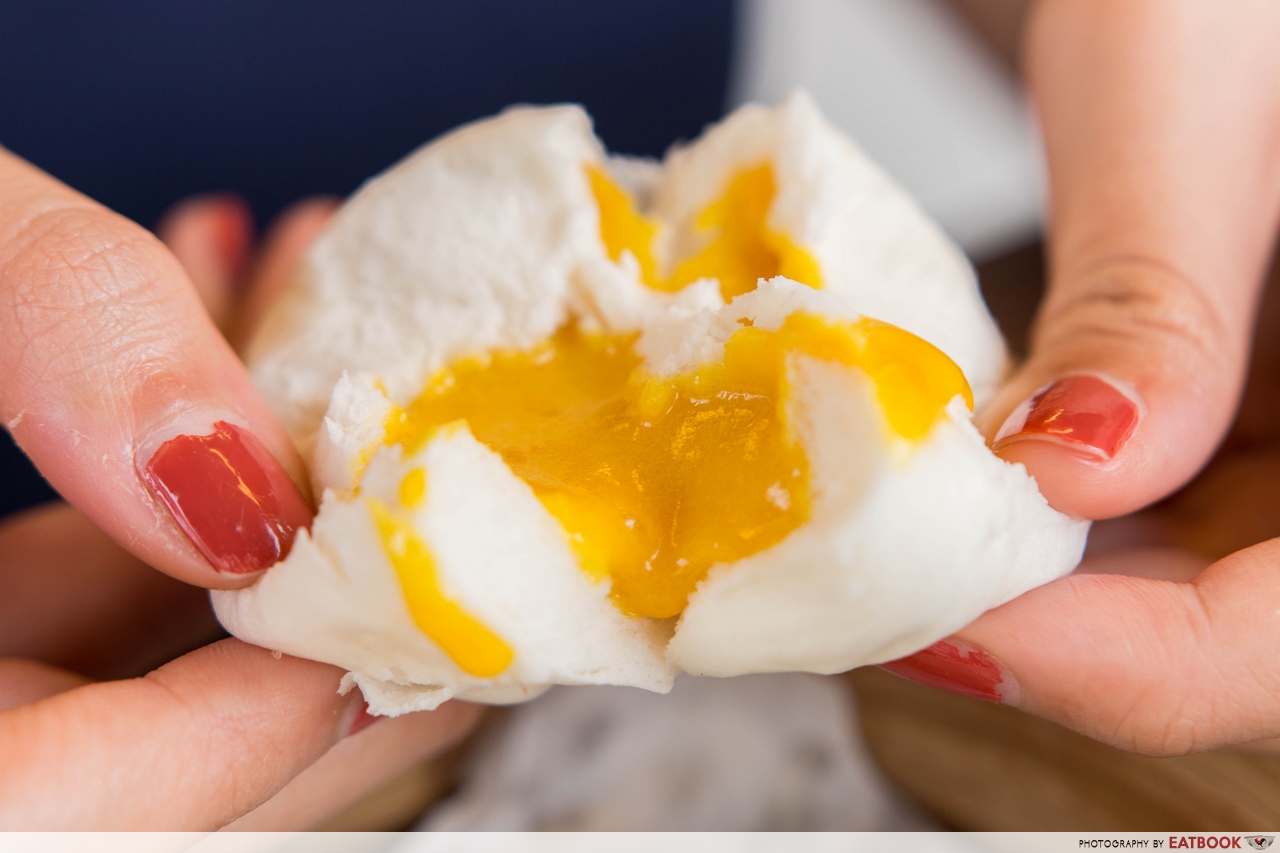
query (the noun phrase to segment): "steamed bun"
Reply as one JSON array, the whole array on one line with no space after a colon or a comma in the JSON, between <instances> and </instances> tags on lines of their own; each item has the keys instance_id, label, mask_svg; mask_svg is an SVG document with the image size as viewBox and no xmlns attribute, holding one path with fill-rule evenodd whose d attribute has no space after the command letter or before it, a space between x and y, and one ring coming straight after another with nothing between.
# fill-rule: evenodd
<instances>
[{"instance_id":1,"label":"steamed bun","mask_svg":"<svg viewBox=\"0 0 1280 853\"><path fill-rule=\"evenodd\" d=\"M1051 510L1024 469L993 456L971 422L971 410L993 390L1005 366L1004 348L963 255L800 93L775 108L745 106L660 164L607 156L580 107L513 108L432 142L362 188L334 217L249 349L250 368L309 461L321 505L313 529L251 588L213 594L217 615L233 634L258 645L343 666L377 714L432 708L452 696L493 703L519 701L552 684L627 684L665 692L678 671L715 675L791 670L831 673L908 654L960 628L982 612L1071 570L1079 560L1088 526Z\"/></svg>"}]
</instances>

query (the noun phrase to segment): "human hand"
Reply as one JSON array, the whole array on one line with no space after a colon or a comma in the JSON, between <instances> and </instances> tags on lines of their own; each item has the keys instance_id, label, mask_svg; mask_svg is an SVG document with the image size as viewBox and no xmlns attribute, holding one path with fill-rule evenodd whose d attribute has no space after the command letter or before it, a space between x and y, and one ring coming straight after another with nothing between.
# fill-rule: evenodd
<instances>
[{"instance_id":1,"label":"human hand","mask_svg":"<svg viewBox=\"0 0 1280 853\"><path fill-rule=\"evenodd\" d=\"M1243 384L1259 290L1280 211L1280 7L1263 3L1214 4L1197 0L1113 2L1043 2L1033 16L1027 43L1028 78L1044 128L1051 178L1050 287L1034 331L1031 357L979 419L999 456L1026 465L1053 506L1073 515L1101 520L1133 512L1169 495L1194 477L1227 433ZM1231 444L1192 489L1147 513L1099 526L1081 570L996 608L948 640L885 668L919 681L1023 708L1116 746L1161 756L1280 736L1280 541L1256 542L1280 532L1274 480L1280 358L1260 351L1245 411ZM1267 348L1280 323L1269 317L1259 342ZM1095 543L1104 537L1123 548L1102 555Z\"/></svg>"},{"instance_id":2,"label":"human hand","mask_svg":"<svg viewBox=\"0 0 1280 853\"><path fill-rule=\"evenodd\" d=\"M237 828L307 828L392 776L459 739L479 712L463 702L387 721L347 737L370 721L358 694L337 695L338 669L225 640L163 663L219 635L204 591L176 579L214 588L245 585L263 568L240 560L235 571L215 568L144 482L147 442L181 424L197 435L223 417L254 434L280 473L266 479L292 490L302 510L269 530L289 536L311 516L287 472L301 473L297 456L214 323L241 341L332 209L331 202L303 203L281 219L253 261L250 220L242 205L225 198L200 199L180 205L159 228L172 252L148 234L0 150L0 414L52 483L81 508L45 507L0 523L0 819L2 828L213 829L234 821ZM99 527L128 544L132 554L113 542ZM151 560L173 578L157 573L139 558ZM164 663L145 677L97 683L139 674ZM262 549L247 556L270 564Z\"/></svg>"}]
</instances>

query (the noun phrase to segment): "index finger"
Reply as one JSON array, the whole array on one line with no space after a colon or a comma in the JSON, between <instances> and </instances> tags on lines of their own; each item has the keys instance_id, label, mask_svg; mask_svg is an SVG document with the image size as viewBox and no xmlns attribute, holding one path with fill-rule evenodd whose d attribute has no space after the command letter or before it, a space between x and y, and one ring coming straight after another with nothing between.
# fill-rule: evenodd
<instances>
[{"instance_id":1,"label":"index finger","mask_svg":"<svg viewBox=\"0 0 1280 853\"><path fill-rule=\"evenodd\" d=\"M1280 666L1275 666L1275 649L1280 640L1280 584L1276 584L1276 567L1280 562L1280 540L1273 539L1218 561L1189 583L1111 575L1071 575L992 611L961 632L960 637L992 653L1017 685L1015 705L1125 749L1152 754L1179 754L1280 736Z\"/></svg>"},{"instance_id":2,"label":"index finger","mask_svg":"<svg viewBox=\"0 0 1280 853\"><path fill-rule=\"evenodd\" d=\"M1221 559L1188 583L1119 575L1075 574L1034 590L986 614L952 638L885 668L917 681L1016 706L1113 745L1146 754L1173 755L1280 736L1280 666L1275 665L1275 649L1280 642L1280 540L1271 540Z\"/></svg>"},{"instance_id":3,"label":"index finger","mask_svg":"<svg viewBox=\"0 0 1280 853\"><path fill-rule=\"evenodd\" d=\"M241 364L208 317L179 262L146 230L71 190L10 153L0 150L0 419L54 487L115 540L148 563L182 580L214 589L241 586L286 554L297 532L310 523L303 466L291 442Z\"/></svg>"}]
</instances>

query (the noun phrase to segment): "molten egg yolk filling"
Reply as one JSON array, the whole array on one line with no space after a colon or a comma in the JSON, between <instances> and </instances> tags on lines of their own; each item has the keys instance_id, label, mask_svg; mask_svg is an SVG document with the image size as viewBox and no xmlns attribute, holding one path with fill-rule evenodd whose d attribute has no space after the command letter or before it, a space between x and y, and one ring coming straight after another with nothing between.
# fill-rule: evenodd
<instances>
[{"instance_id":1,"label":"molten egg yolk filling","mask_svg":"<svg viewBox=\"0 0 1280 853\"><path fill-rule=\"evenodd\" d=\"M746 323L727 340L721 360L672 377L650 375L634 348L635 335L588 334L572 322L531 351L492 353L462 360L435 375L419 398L389 419L386 442L414 451L445 427L461 422L527 484L563 528L584 571L599 582L608 579L614 604L627 615L660 618L677 617L712 565L740 560L778 543L810 517L809 464L790 416L788 364L796 354L859 368L871 379L889 431L909 441L923 438L956 394L973 403L964 374L941 350L902 329L870 319L841 323L798 312L773 331ZM716 277L726 298L753 289L758 278L781 274L818 287L818 266L808 254L766 226L774 189L773 169L766 164L734 175L723 197L705 210L697 223L710 233L704 249L662 278L650 248L658 226L637 213L631 199L596 168L587 170L600 209L602 239L612 259L631 251L647 284L671 291L702 277ZM514 657L509 646L442 593L428 546L392 510L374 502L374 520L397 573L415 623L468 673L486 677L501 673ZM428 486L422 469L414 469L401 484L400 502L408 508L422 500Z\"/></svg>"},{"instance_id":2,"label":"molten egg yolk filling","mask_svg":"<svg viewBox=\"0 0 1280 853\"><path fill-rule=\"evenodd\" d=\"M787 359L795 353L859 367L873 380L889 429L906 439L922 438L952 398L970 393L960 369L934 346L896 327L870 320L838 324L797 312L775 331L745 326L728 338L722 361L667 378L645 372L631 336L585 334L572 323L535 349L464 360L437 375L419 398L390 421L387 440L413 451L446 425L464 421L474 437L499 455L562 524L584 570L598 580L610 579L613 602L629 615L663 618L677 616L711 565L739 560L774 545L807 520L810 511L808 462L788 413Z\"/></svg>"},{"instance_id":3,"label":"molten egg yolk filling","mask_svg":"<svg viewBox=\"0 0 1280 853\"><path fill-rule=\"evenodd\" d=\"M478 677L493 677L504 671L514 658L514 650L490 629L445 594L439 582L435 560L428 546L418 535L414 527L381 502L369 501L377 531L399 579L413 622L448 655L463 671ZM418 467L406 475L401 485L401 504L411 507L422 500L425 488L425 471Z\"/></svg>"},{"instance_id":4,"label":"molten egg yolk filling","mask_svg":"<svg viewBox=\"0 0 1280 853\"><path fill-rule=\"evenodd\" d=\"M703 277L719 280L721 293L726 301L755 289L758 279L779 276L819 289L823 281L815 258L785 235L771 229L767 221L777 188L772 164L766 163L741 170L731 177L722 196L699 213L693 225L706 240L702 250L676 264L669 274L662 273L652 247L660 227L659 222L638 212L632 198L599 167L588 167L587 173L600 216L600 234L610 259L619 262L624 251L630 252L638 264L642 281L651 288L674 292Z\"/></svg>"}]
</instances>

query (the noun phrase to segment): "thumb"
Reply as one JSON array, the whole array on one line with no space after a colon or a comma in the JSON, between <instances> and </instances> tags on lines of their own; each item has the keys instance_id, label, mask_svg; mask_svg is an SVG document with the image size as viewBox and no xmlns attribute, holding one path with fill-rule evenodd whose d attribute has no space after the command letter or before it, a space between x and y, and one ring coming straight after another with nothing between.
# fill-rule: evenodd
<instances>
[{"instance_id":1,"label":"thumb","mask_svg":"<svg viewBox=\"0 0 1280 853\"><path fill-rule=\"evenodd\" d=\"M1055 509L1077 517L1104 518L1125 514L1164 497L1191 479L1212 454L1231 422L1245 372L1251 312L1244 307L1230 312L1201 292L1197 283L1154 262L1125 259L1054 282L1038 321L1029 360L980 414L980 424L999 457L1026 465Z\"/></svg>"},{"instance_id":2,"label":"thumb","mask_svg":"<svg viewBox=\"0 0 1280 853\"><path fill-rule=\"evenodd\" d=\"M205 311L196 292L177 260L150 233L73 191L0 148L0 419L52 485L114 539L146 562L186 582L217 588L241 586L286 554L298 530L311 522L302 465L290 440Z\"/></svg>"}]
</instances>

